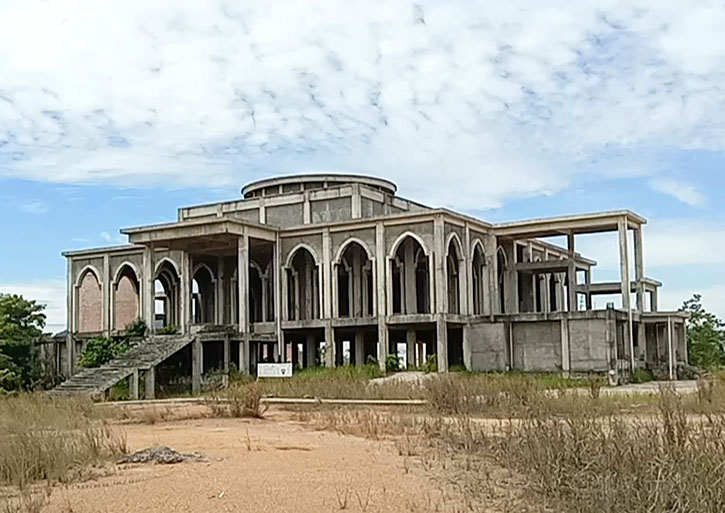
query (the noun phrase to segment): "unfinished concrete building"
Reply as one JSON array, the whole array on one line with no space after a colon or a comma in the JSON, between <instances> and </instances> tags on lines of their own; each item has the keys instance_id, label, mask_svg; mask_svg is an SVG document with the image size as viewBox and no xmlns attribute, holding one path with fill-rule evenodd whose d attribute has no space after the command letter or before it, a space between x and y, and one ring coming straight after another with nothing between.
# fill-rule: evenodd
<instances>
[{"instance_id":1,"label":"unfinished concrete building","mask_svg":"<svg viewBox=\"0 0 725 513\"><path fill-rule=\"evenodd\" d=\"M658 368L674 379L678 362L687 362L685 314L658 311L658 282L644 275L642 228L646 220L628 210L494 224L446 209L428 207L396 195L396 186L387 180L364 176L327 174L276 177L246 185L239 200L180 208L177 222L124 229L130 245L66 252L68 267L68 332L56 364L69 375L76 374L78 356L90 336L118 336L135 319L144 319L152 334L106 370L83 371L65 384L68 389L100 388L117 379L132 377L132 395L138 395L140 378L152 398L161 366L167 364L190 376L192 389L199 389L210 370L226 372L233 367L254 374L259 362L291 362L298 366L361 364L374 361L383 367L389 355L399 355L406 366L417 367L434 361L439 371L460 368L485 371L521 370L572 373L606 372L625 379L636 367ZM618 233L619 281L598 283L591 280L596 261L577 252L576 236L604 232ZM619 295L618 307L593 308L594 296Z\"/></svg>"}]
</instances>

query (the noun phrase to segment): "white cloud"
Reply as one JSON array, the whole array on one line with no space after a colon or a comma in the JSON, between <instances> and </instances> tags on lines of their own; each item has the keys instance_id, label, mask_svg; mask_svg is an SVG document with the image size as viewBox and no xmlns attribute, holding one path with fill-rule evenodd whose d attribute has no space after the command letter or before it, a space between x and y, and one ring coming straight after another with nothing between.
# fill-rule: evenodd
<instances>
[{"instance_id":1,"label":"white cloud","mask_svg":"<svg viewBox=\"0 0 725 513\"><path fill-rule=\"evenodd\" d=\"M50 280L31 282L13 282L0 283L0 293L14 294L18 294L29 300L36 300L38 303L46 305L45 313L47 318L45 331L56 333L65 329L66 323L66 285L64 280L52 279Z\"/></svg>"},{"instance_id":2,"label":"white cloud","mask_svg":"<svg viewBox=\"0 0 725 513\"><path fill-rule=\"evenodd\" d=\"M682 6L680 2L622 1L570 2L555 0L543 5L522 0L507 2L389 2L379 0L254 3L61 0L49 3L38 0L5 1L0 24L0 135L0 175L74 183L99 181L129 184L236 186L261 174L317 170L338 170L379 173L397 180L405 193L425 201L471 209L496 205L505 197L546 193L562 189L580 171L607 176L654 175L656 166L639 156L661 147L723 149L725 95L721 87L725 77L725 13L715 1Z\"/></svg>"},{"instance_id":3,"label":"white cloud","mask_svg":"<svg viewBox=\"0 0 725 513\"><path fill-rule=\"evenodd\" d=\"M112 237L110 233L106 231L103 231L99 233L99 237L104 240L104 241L109 242L111 241Z\"/></svg>"},{"instance_id":4,"label":"white cloud","mask_svg":"<svg viewBox=\"0 0 725 513\"><path fill-rule=\"evenodd\" d=\"M49 211L49 206L45 202L41 201L33 201L19 205L19 209L23 212L33 214L41 214L45 213Z\"/></svg>"},{"instance_id":5,"label":"white cloud","mask_svg":"<svg viewBox=\"0 0 725 513\"><path fill-rule=\"evenodd\" d=\"M693 206L698 206L706 202L706 197L698 189L695 185L681 182L670 178L656 178L649 182L651 188L658 192L671 196L686 204Z\"/></svg>"}]
</instances>

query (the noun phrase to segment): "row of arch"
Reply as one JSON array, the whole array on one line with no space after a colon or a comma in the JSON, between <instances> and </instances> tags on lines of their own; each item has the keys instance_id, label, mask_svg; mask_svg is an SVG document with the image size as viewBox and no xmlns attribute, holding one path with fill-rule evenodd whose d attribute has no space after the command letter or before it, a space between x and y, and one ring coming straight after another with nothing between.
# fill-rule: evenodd
<instances>
[{"instance_id":1,"label":"row of arch","mask_svg":"<svg viewBox=\"0 0 725 513\"><path fill-rule=\"evenodd\" d=\"M407 231L397 239L388 256L390 297L389 307L394 314L431 313L432 282L431 254L420 237ZM376 276L371 250L365 242L351 237L339 249L333 262L334 290L333 316L338 317L366 317L375 315ZM290 252L285 264L286 282L286 318L290 320L318 319L321 315L321 299L320 261L312 247L301 243ZM193 323L237 322L238 288L233 285L236 280L236 269L231 278L231 286L221 291L232 305L222 305L219 296L220 288L216 274L206 263L200 262L192 270L190 314ZM132 262L124 262L118 268L110 285L109 326L114 330L121 330L141 316L140 272ZM78 332L102 332L105 321L103 311L104 305L100 271L89 264L80 272L76 285L77 316L76 323ZM154 286L155 290L154 309L156 327L180 324L180 272L176 262L164 257L156 264ZM264 268L250 260L249 286L249 314L251 322L274 321L274 274L270 263ZM456 234L450 234L446 243L446 284L448 313L463 313L463 284L462 271L465 260L461 242ZM478 239L473 241L470 258L472 314L483 315L491 288L487 262L482 241ZM500 248L497 252L498 286L502 313L504 309L507 264L505 255ZM222 308L227 314L218 314Z\"/></svg>"},{"instance_id":2,"label":"row of arch","mask_svg":"<svg viewBox=\"0 0 725 513\"><path fill-rule=\"evenodd\" d=\"M431 254L420 237L412 232L406 232L397 239L388 255L389 275L389 307L393 314L431 313L431 290L433 286L431 267ZM332 264L332 274L334 278L333 303L333 317L362 317L375 315L376 276L374 270L372 253L367 243L352 236L339 248ZM320 280L321 262L314 249L307 244L301 243L294 247L288 255L285 265L287 284L286 297L287 318L291 320L319 319L321 310L320 291L322 284ZM448 313L463 314L463 284L462 271L465 261L462 244L456 233L448 235L446 243L446 284ZM479 238L473 241L469 262L471 267L472 311L473 315L482 315L491 289L488 264L483 243ZM507 261L503 251L500 247L497 252L497 263L499 302L502 313L505 307Z\"/></svg>"}]
</instances>

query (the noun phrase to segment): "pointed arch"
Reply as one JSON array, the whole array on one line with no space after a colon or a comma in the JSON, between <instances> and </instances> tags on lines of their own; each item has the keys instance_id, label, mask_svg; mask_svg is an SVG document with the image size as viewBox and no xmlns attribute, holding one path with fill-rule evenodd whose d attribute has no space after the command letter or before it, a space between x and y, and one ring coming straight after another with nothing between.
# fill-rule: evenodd
<instances>
[{"instance_id":1,"label":"pointed arch","mask_svg":"<svg viewBox=\"0 0 725 513\"><path fill-rule=\"evenodd\" d=\"M77 323L78 331L82 333L95 333L103 330L103 294L101 282L101 275L95 267L89 264L84 267L79 274L75 289L77 309Z\"/></svg>"},{"instance_id":2,"label":"pointed arch","mask_svg":"<svg viewBox=\"0 0 725 513\"><path fill-rule=\"evenodd\" d=\"M335 259L333 266L334 299L333 304L335 310L333 314L337 317L365 317L372 316L374 311L373 262L369 249L361 239L351 237L342 244Z\"/></svg>"},{"instance_id":3,"label":"pointed arch","mask_svg":"<svg viewBox=\"0 0 725 513\"><path fill-rule=\"evenodd\" d=\"M335 265L339 264L349 245L356 243L362 247L366 254L368 259L373 261L373 253L367 243L361 239L353 236L346 239L340 246L333 261Z\"/></svg>"},{"instance_id":4,"label":"pointed arch","mask_svg":"<svg viewBox=\"0 0 725 513\"><path fill-rule=\"evenodd\" d=\"M496 253L496 259L497 281L499 296L499 313L506 313L506 300L509 292L506 284L506 280L508 268L508 261L505 252L501 246L498 246Z\"/></svg>"},{"instance_id":5,"label":"pointed arch","mask_svg":"<svg viewBox=\"0 0 725 513\"><path fill-rule=\"evenodd\" d=\"M211 268L204 262L199 262L193 267L191 285L192 291L191 298L192 318L195 324L205 324L214 323L216 316L216 279L215 274Z\"/></svg>"},{"instance_id":6,"label":"pointed arch","mask_svg":"<svg viewBox=\"0 0 725 513\"><path fill-rule=\"evenodd\" d=\"M135 321L139 318L140 310L140 286L139 275L137 267L130 262L126 261L118 266L111 285L112 303L112 325L114 330L124 330L127 326Z\"/></svg>"},{"instance_id":7,"label":"pointed arch","mask_svg":"<svg viewBox=\"0 0 725 513\"><path fill-rule=\"evenodd\" d=\"M480 238L473 241L470 259L471 275L472 301L471 310L474 315L484 315L486 307L486 298L489 293L489 277L484 246Z\"/></svg>"},{"instance_id":8,"label":"pointed arch","mask_svg":"<svg viewBox=\"0 0 725 513\"><path fill-rule=\"evenodd\" d=\"M304 249L308 251L313 258L315 265L320 265L320 260L318 256L316 251L309 244L305 243L298 243L289 252L287 258L285 262L285 267L290 268L293 260L300 249Z\"/></svg>"},{"instance_id":9,"label":"pointed arch","mask_svg":"<svg viewBox=\"0 0 725 513\"><path fill-rule=\"evenodd\" d=\"M161 267L166 263L170 265L175 271L177 277L181 277L181 273L179 265L170 257L162 257L158 262L157 260L154 271L156 277L157 276Z\"/></svg>"},{"instance_id":10,"label":"pointed arch","mask_svg":"<svg viewBox=\"0 0 725 513\"><path fill-rule=\"evenodd\" d=\"M393 243L390 251L387 258L394 258L398 250L399 246L406 238L410 237L416 240L422 249L425 255L429 257L430 252L424 241L422 237L409 230L407 230L398 236Z\"/></svg>"},{"instance_id":11,"label":"pointed arch","mask_svg":"<svg viewBox=\"0 0 725 513\"><path fill-rule=\"evenodd\" d=\"M91 264L86 264L81 270L78 274L76 279L75 286L79 287L86 274L89 272L93 273L96 279L100 284L101 280L101 274L97 267Z\"/></svg>"},{"instance_id":12,"label":"pointed arch","mask_svg":"<svg viewBox=\"0 0 725 513\"><path fill-rule=\"evenodd\" d=\"M462 289L461 284L461 269L464 259L463 247L457 233L451 232L446 239L445 269L447 298L447 313L461 314L461 293Z\"/></svg>"}]
</instances>

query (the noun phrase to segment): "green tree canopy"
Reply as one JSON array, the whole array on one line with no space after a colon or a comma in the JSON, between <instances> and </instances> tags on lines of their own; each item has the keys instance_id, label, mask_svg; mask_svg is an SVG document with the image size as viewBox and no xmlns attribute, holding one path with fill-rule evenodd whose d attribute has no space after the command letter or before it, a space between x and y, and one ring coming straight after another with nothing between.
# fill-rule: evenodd
<instances>
[{"instance_id":1,"label":"green tree canopy","mask_svg":"<svg viewBox=\"0 0 725 513\"><path fill-rule=\"evenodd\" d=\"M10 389L30 386L31 381L32 353L33 341L42 335L45 325L46 317L43 312L45 305L39 304L34 300L26 300L20 295L0 293L0 388Z\"/></svg>"},{"instance_id":2,"label":"green tree canopy","mask_svg":"<svg viewBox=\"0 0 725 513\"><path fill-rule=\"evenodd\" d=\"M688 328L688 337L689 359L690 363L699 367L706 368L716 367L725 363L725 323L714 314L705 310L701 302L701 294L696 294L690 299L685 301L681 310L690 313L690 318Z\"/></svg>"}]
</instances>

